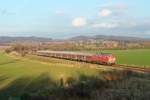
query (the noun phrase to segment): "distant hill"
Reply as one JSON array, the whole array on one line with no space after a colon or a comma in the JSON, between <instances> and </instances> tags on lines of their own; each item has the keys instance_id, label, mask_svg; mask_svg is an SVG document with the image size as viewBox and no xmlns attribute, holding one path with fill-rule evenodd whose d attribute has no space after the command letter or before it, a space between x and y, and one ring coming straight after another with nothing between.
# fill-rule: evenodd
<instances>
[{"instance_id":1,"label":"distant hill","mask_svg":"<svg viewBox=\"0 0 150 100\"><path fill-rule=\"evenodd\" d=\"M41 49L45 50L43 49L58 50L56 51L66 50L94 50L115 49L131 49L146 48L150 48L150 39L142 38L133 37L115 36L111 36L97 35L95 36L79 36L67 39L53 39L49 38L35 37L0 37L0 46L11 46L12 44L23 43L21 44L31 45L33 46L33 50L37 49L41 50Z\"/></svg>"},{"instance_id":2,"label":"distant hill","mask_svg":"<svg viewBox=\"0 0 150 100\"><path fill-rule=\"evenodd\" d=\"M1 36L0 39L0 43L6 43L19 42L49 42L53 40L51 38L47 38L35 37L13 37Z\"/></svg>"},{"instance_id":3,"label":"distant hill","mask_svg":"<svg viewBox=\"0 0 150 100\"><path fill-rule=\"evenodd\" d=\"M93 39L95 37L85 36L77 36L75 37L69 38L68 40L78 41L79 40L86 40Z\"/></svg>"},{"instance_id":4,"label":"distant hill","mask_svg":"<svg viewBox=\"0 0 150 100\"><path fill-rule=\"evenodd\" d=\"M61 42L70 41L79 41L94 40L105 40L112 41L110 40L117 41L150 41L150 39L146 38L129 37L121 36L110 36L100 35L96 35L94 36L78 36L67 39L63 39L57 40L49 38L37 37L14 37L4 36L0 36L0 43L12 43L16 42L14 43L18 42L16 43L21 42L29 42L27 43L34 42L50 42L55 41L53 42L57 41Z\"/></svg>"},{"instance_id":5,"label":"distant hill","mask_svg":"<svg viewBox=\"0 0 150 100\"><path fill-rule=\"evenodd\" d=\"M92 39L95 40L110 40L123 41L145 41L150 40L150 39L146 38L133 37L121 36L110 36L100 35L97 35L93 36L78 36L68 39L73 41L86 40Z\"/></svg>"}]
</instances>

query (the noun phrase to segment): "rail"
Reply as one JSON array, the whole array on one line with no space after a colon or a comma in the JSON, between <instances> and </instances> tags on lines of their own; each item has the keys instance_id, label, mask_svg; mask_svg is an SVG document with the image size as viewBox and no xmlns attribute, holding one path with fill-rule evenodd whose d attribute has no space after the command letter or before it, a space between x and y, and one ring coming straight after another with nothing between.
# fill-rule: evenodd
<instances>
[{"instance_id":1,"label":"rail","mask_svg":"<svg viewBox=\"0 0 150 100\"><path fill-rule=\"evenodd\" d=\"M113 65L104 65L102 66L113 68L114 69L118 69L119 71L119 69L132 71L135 72L146 73L150 73L150 68L145 68L138 66L125 65L119 64L115 64ZM49 56L41 55L44 57L51 57ZM88 62L84 62L87 63L94 64L96 63L94 63L90 62L92 63ZM56 58L58 57L54 57L52 58ZM37 56L42 56L40 55L39 55ZM59 59L60 59L60 58L59 57ZM74 59L74 61L75 61L75 60ZM83 62L83 61L82 60L82 62ZM100 64L99 63L99 65L100 65Z\"/></svg>"}]
</instances>

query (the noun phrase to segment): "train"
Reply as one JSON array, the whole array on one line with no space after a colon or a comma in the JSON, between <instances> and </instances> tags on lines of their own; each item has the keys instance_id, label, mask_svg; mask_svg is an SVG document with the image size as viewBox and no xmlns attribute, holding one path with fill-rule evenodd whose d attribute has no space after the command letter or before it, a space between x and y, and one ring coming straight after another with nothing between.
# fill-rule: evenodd
<instances>
[{"instance_id":1,"label":"train","mask_svg":"<svg viewBox=\"0 0 150 100\"><path fill-rule=\"evenodd\" d=\"M66 51L52 51L40 50L42 51L37 51L37 53L36 53L38 56L51 57L63 59L65 59L79 61L87 62L91 63L95 63L105 65L114 65L116 63L116 59L115 56L111 55L113 54L105 53L101 53L96 55L87 53L72 52Z\"/></svg>"}]
</instances>

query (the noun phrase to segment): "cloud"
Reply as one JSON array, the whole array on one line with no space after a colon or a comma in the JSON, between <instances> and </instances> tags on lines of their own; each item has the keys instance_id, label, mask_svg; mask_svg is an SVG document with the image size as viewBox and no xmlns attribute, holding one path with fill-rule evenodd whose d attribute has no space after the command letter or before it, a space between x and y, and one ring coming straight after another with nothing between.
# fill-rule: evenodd
<instances>
[{"instance_id":1,"label":"cloud","mask_svg":"<svg viewBox=\"0 0 150 100\"><path fill-rule=\"evenodd\" d=\"M103 17L107 17L112 15L112 11L108 9L105 8L105 9L100 10L98 13L99 16Z\"/></svg>"},{"instance_id":2,"label":"cloud","mask_svg":"<svg viewBox=\"0 0 150 100\"><path fill-rule=\"evenodd\" d=\"M112 5L112 8L121 9L127 9L129 7L125 4L123 3L120 3Z\"/></svg>"},{"instance_id":3,"label":"cloud","mask_svg":"<svg viewBox=\"0 0 150 100\"><path fill-rule=\"evenodd\" d=\"M100 28L107 29L111 29L119 27L119 24L117 23L95 23L97 24L93 24L92 27L95 28Z\"/></svg>"},{"instance_id":4,"label":"cloud","mask_svg":"<svg viewBox=\"0 0 150 100\"><path fill-rule=\"evenodd\" d=\"M113 4L106 4L99 6L99 8L103 8L116 9L127 9L128 7L128 5L124 3L117 3Z\"/></svg>"},{"instance_id":5,"label":"cloud","mask_svg":"<svg viewBox=\"0 0 150 100\"><path fill-rule=\"evenodd\" d=\"M59 15L64 15L65 14L63 10L58 10L54 12L56 13L54 14Z\"/></svg>"},{"instance_id":6,"label":"cloud","mask_svg":"<svg viewBox=\"0 0 150 100\"><path fill-rule=\"evenodd\" d=\"M128 21L130 22L126 22L126 26L129 27L136 27L140 25L141 24L143 23L139 23L135 21Z\"/></svg>"},{"instance_id":7,"label":"cloud","mask_svg":"<svg viewBox=\"0 0 150 100\"><path fill-rule=\"evenodd\" d=\"M99 6L98 9L100 9L98 13L99 16L102 17L111 17L109 16L114 17L119 17L124 15L126 13L124 11L129 7L124 3L116 3L114 4L107 4Z\"/></svg>"},{"instance_id":8,"label":"cloud","mask_svg":"<svg viewBox=\"0 0 150 100\"><path fill-rule=\"evenodd\" d=\"M3 15L15 15L15 13L7 10L6 9L2 9L1 11L0 9L0 13Z\"/></svg>"},{"instance_id":9,"label":"cloud","mask_svg":"<svg viewBox=\"0 0 150 100\"><path fill-rule=\"evenodd\" d=\"M72 21L72 25L75 27L82 27L86 25L87 23L87 22L86 18L82 17L76 17L78 18L74 18Z\"/></svg>"},{"instance_id":10,"label":"cloud","mask_svg":"<svg viewBox=\"0 0 150 100\"><path fill-rule=\"evenodd\" d=\"M145 32L147 33L145 34L150 35L150 30Z\"/></svg>"}]
</instances>

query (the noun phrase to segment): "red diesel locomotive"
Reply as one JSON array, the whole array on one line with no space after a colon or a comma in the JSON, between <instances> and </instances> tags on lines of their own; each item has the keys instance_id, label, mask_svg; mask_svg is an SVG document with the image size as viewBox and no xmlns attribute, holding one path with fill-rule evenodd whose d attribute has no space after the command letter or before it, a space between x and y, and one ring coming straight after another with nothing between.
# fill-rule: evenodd
<instances>
[{"instance_id":1,"label":"red diesel locomotive","mask_svg":"<svg viewBox=\"0 0 150 100\"><path fill-rule=\"evenodd\" d=\"M95 63L108 65L112 65L115 64L116 60L116 58L111 54L105 54L103 53L96 55L84 53L69 52L61 51L37 51L37 55L39 56L52 57L64 59L66 59L80 61Z\"/></svg>"}]
</instances>

